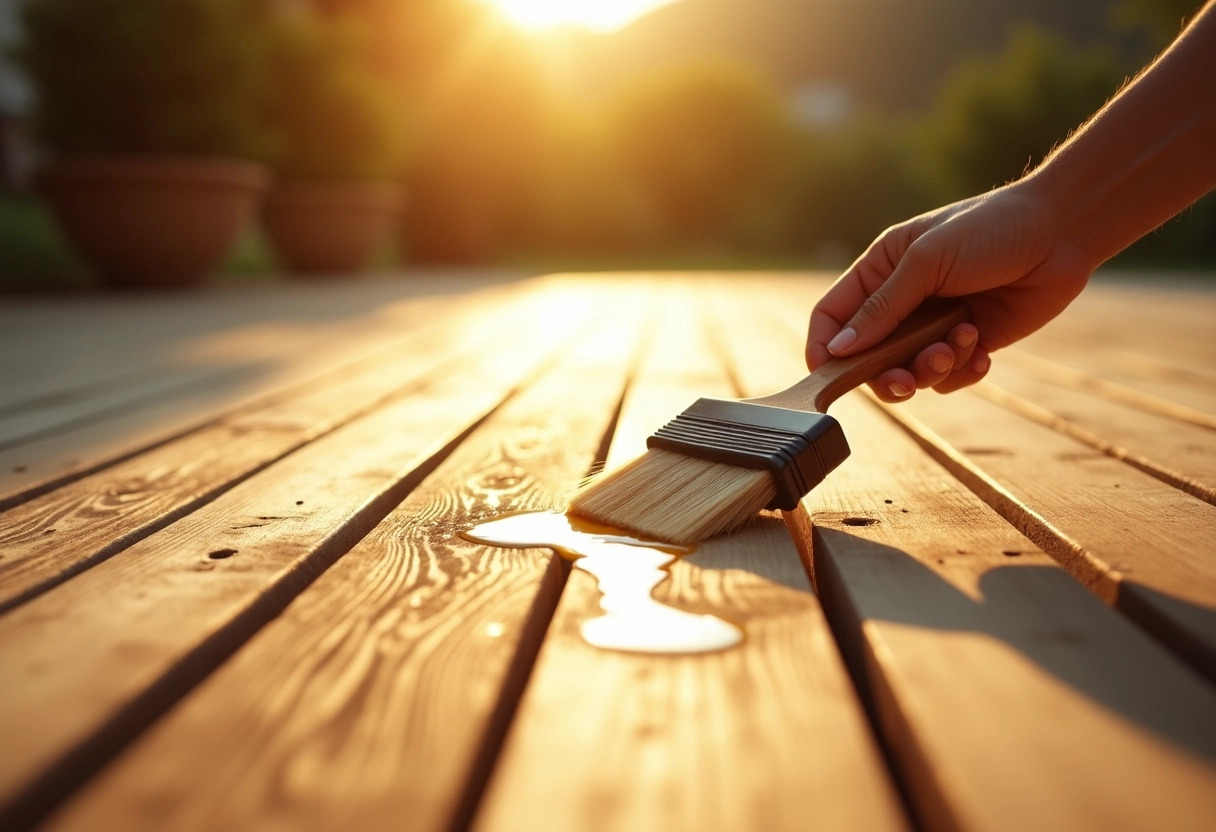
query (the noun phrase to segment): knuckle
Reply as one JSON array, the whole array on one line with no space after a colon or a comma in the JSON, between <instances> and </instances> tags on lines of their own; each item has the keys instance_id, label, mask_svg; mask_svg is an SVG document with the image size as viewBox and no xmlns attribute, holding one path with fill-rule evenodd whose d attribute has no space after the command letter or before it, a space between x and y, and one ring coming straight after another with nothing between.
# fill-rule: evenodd
<instances>
[{"instance_id":1,"label":"knuckle","mask_svg":"<svg viewBox=\"0 0 1216 832\"><path fill-rule=\"evenodd\" d=\"M861 314L870 319L882 320L890 317L892 313L892 309L891 302L883 292L876 292L865 299L859 310Z\"/></svg>"},{"instance_id":2,"label":"knuckle","mask_svg":"<svg viewBox=\"0 0 1216 832\"><path fill-rule=\"evenodd\" d=\"M904 256L904 261L912 268L918 270L932 267L940 258L940 253L932 241L926 237L921 237L908 248Z\"/></svg>"}]
</instances>

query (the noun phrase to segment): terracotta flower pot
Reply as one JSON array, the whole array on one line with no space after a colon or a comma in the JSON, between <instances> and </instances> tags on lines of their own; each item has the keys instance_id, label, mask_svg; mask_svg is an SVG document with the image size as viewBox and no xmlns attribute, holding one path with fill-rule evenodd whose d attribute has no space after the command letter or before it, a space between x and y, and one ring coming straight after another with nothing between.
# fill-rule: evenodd
<instances>
[{"instance_id":1,"label":"terracotta flower pot","mask_svg":"<svg viewBox=\"0 0 1216 832\"><path fill-rule=\"evenodd\" d=\"M289 269L302 273L333 273L354 271L366 267L372 255L392 226L401 204L401 191L397 185L379 182L289 183L276 185L267 197L263 212L264 228L273 247Z\"/></svg>"},{"instance_id":2,"label":"terracotta flower pot","mask_svg":"<svg viewBox=\"0 0 1216 832\"><path fill-rule=\"evenodd\" d=\"M270 170L256 163L222 157L127 154L69 156L53 162L39 174L39 184L48 198L55 216L70 242L109 284L123 286L161 286L199 283L219 263L267 187Z\"/></svg>"}]
</instances>

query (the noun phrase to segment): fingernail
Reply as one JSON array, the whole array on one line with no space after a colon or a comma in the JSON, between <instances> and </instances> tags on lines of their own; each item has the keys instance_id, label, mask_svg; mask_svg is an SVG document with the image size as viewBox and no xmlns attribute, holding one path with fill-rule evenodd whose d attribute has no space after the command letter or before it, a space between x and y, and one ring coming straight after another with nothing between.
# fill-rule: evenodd
<instances>
[{"instance_id":1,"label":"fingernail","mask_svg":"<svg viewBox=\"0 0 1216 832\"><path fill-rule=\"evenodd\" d=\"M972 365L974 372L983 375L990 369L990 359L986 357L982 357L975 359Z\"/></svg>"},{"instance_id":2,"label":"fingernail","mask_svg":"<svg viewBox=\"0 0 1216 832\"><path fill-rule=\"evenodd\" d=\"M932 370L937 373L944 373L950 370L953 366L953 362L948 356L941 354L935 354L928 359L928 363Z\"/></svg>"},{"instance_id":3,"label":"fingernail","mask_svg":"<svg viewBox=\"0 0 1216 832\"><path fill-rule=\"evenodd\" d=\"M959 332L955 336L955 340L958 345L964 347L969 346L976 341L976 333L969 330L964 330Z\"/></svg>"},{"instance_id":4,"label":"fingernail","mask_svg":"<svg viewBox=\"0 0 1216 832\"><path fill-rule=\"evenodd\" d=\"M827 345L827 349L834 354L846 349L854 343L857 339L857 332L851 327L846 327L837 334Z\"/></svg>"},{"instance_id":5,"label":"fingernail","mask_svg":"<svg viewBox=\"0 0 1216 832\"><path fill-rule=\"evenodd\" d=\"M904 398L910 396L913 391L898 383L890 383L889 388L890 392L895 396L899 398Z\"/></svg>"}]
</instances>

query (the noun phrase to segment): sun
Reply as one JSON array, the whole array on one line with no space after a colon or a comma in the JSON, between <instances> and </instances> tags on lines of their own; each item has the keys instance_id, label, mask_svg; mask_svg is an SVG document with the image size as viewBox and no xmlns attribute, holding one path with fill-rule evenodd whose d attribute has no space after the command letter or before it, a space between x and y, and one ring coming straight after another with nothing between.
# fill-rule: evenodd
<instances>
[{"instance_id":1,"label":"sun","mask_svg":"<svg viewBox=\"0 0 1216 832\"><path fill-rule=\"evenodd\" d=\"M480 0L495 8L505 17L520 26L532 29L546 29L569 25L600 31L610 31L621 28L652 9L671 3L676 0Z\"/></svg>"}]
</instances>

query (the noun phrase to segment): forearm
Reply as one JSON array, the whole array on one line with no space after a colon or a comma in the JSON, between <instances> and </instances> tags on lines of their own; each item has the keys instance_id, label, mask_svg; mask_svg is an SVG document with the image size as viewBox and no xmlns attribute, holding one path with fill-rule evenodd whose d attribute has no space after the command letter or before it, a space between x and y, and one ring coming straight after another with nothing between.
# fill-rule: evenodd
<instances>
[{"instance_id":1,"label":"forearm","mask_svg":"<svg viewBox=\"0 0 1216 832\"><path fill-rule=\"evenodd\" d=\"M1179 212L1216 185L1216 0L1210 0L1183 34L1151 67L1125 88L1020 184L1042 195L1055 212L1053 219L1076 247L1095 267Z\"/></svg>"}]
</instances>

